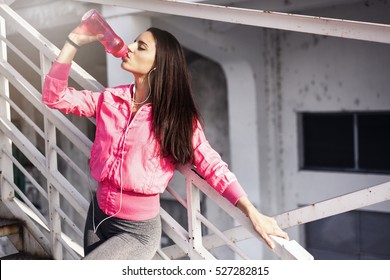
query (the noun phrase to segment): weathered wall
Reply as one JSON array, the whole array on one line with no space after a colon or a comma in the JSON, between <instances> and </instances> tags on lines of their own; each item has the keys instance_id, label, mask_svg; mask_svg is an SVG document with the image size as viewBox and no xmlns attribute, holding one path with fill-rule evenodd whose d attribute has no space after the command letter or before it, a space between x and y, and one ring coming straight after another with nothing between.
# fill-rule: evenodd
<instances>
[{"instance_id":1,"label":"weathered wall","mask_svg":"<svg viewBox=\"0 0 390 280\"><path fill-rule=\"evenodd\" d=\"M278 54L274 56L279 65L275 71L279 72L280 92L278 99L280 110L274 114L281 122L277 132L280 145L280 156L282 160L280 168L283 177L279 186L284 194L285 208L290 209L303 204L308 204L390 180L390 175L363 174L328 172L299 171L298 128L297 113L304 111L318 112L323 111L333 112L348 111L375 111L390 110L389 73L390 58L389 53L390 45L360 41L298 33L286 32L277 32L277 44ZM357 4L334 7L317 11L305 11L309 14L319 14L323 16L377 22L389 22L390 5L383 2L372 5ZM383 203L369 208L381 211L390 212L390 203Z\"/></svg>"}]
</instances>

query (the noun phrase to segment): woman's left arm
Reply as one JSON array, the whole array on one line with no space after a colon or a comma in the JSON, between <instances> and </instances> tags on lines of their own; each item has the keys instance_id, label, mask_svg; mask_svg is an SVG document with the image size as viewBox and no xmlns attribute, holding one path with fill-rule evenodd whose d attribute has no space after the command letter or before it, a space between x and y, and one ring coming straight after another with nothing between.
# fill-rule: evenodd
<instances>
[{"instance_id":1,"label":"woman's left arm","mask_svg":"<svg viewBox=\"0 0 390 280\"><path fill-rule=\"evenodd\" d=\"M252 223L253 227L256 231L271 249L274 249L275 245L273 241L269 236L272 235L284 238L288 240L289 239L288 234L281 229L274 218L266 216L258 211L246 196L242 196L238 201L236 205L250 220Z\"/></svg>"},{"instance_id":2,"label":"woman's left arm","mask_svg":"<svg viewBox=\"0 0 390 280\"><path fill-rule=\"evenodd\" d=\"M206 138L201 125L198 123L197 129L195 130L193 139L194 151L194 161L193 163L196 167L198 172L213 188L237 207L246 215L247 215L252 223L254 228L272 250L274 247L274 243L270 237L270 235L279 236L288 239L287 233L281 230L274 219L260 213L249 200L244 190L239 183L236 177L229 169L226 163L221 158L219 154L211 147Z\"/></svg>"}]
</instances>

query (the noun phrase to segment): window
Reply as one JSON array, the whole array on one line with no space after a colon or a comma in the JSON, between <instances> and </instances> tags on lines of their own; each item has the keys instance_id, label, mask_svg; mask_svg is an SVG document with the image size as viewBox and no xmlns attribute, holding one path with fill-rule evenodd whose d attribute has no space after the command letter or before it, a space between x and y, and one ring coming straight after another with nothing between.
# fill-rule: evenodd
<instances>
[{"instance_id":1,"label":"window","mask_svg":"<svg viewBox=\"0 0 390 280\"><path fill-rule=\"evenodd\" d=\"M349 112L347 113L300 113L299 115L301 132L300 136L301 148L301 168L313 170L330 170L360 172L385 173L390 173L390 112Z\"/></svg>"}]
</instances>

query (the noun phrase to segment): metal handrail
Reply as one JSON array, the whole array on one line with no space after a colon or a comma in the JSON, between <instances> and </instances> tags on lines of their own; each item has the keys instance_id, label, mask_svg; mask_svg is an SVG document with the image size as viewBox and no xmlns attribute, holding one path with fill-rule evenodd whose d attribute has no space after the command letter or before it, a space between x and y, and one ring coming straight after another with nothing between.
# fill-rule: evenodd
<instances>
[{"instance_id":1,"label":"metal handrail","mask_svg":"<svg viewBox=\"0 0 390 280\"><path fill-rule=\"evenodd\" d=\"M306 33L360 40L390 44L390 25L341 19L276 12L264 10L258 10L200 3L166 0L146 0L142 1L134 0L110 0L109 5L117 6L159 13L211 20L251 26L261 27ZM104 0L90 0L89 2L101 4L109 4ZM86 2L82 0L75 0L81 2Z\"/></svg>"}]
</instances>

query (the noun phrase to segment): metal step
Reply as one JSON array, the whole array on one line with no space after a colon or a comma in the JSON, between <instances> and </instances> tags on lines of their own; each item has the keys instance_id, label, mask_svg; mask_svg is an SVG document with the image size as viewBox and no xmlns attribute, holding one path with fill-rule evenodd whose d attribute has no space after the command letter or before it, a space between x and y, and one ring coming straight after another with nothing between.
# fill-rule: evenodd
<instances>
[{"instance_id":1,"label":"metal step","mask_svg":"<svg viewBox=\"0 0 390 280\"><path fill-rule=\"evenodd\" d=\"M0 237L7 236L20 233L22 232L23 227L20 221L16 220L4 219L0 219Z\"/></svg>"}]
</instances>

